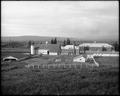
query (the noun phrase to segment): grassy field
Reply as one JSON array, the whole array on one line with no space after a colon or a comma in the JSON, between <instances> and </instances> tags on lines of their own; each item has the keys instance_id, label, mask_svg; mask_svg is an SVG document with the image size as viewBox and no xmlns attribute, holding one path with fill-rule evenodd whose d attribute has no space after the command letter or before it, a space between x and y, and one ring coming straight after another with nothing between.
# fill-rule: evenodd
<instances>
[{"instance_id":1,"label":"grassy field","mask_svg":"<svg viewBox=\"0 0 120 96\"><path fill-rule=\"evenodd\" d=\"M4 52L6 53L2 52L1 53L1 58L3 58L7 56L11 56L15 57L19 59L27 56L27 55L23 53L11 52L6 52L8 53Z\"/></svg>"},{"instance_id":2,"label":"grassy field","mask_svg":"<svg viewBox=\"0 0 120 96\"><path fill-rule=\"evenodd\" d=\"M30 50L27 48L2 48L1 53L1 59L2 59L7 56L12 56L18 58L18 59L28 56L28 55L24 53L30 53Z\"/></svg>"},{"instance_id":3,"label":"grassy field","mask_svg":"<svg viewBox=\"0 0 120 96\"><path fill-rule=\"evenodd\" d=\"M23 52L30 52L30 49L28 48L2 48L2 52L18 52L16 53Z\"/></svg>"},{"instance_id":4,"label":"grassy field","mask_svg":"<svg viewBox=\"0 0 120 96\"><path fill-rule=\"evenodd\" d=\"M40 69L28 69L24 67L26 65L30 63L31 62L35 63L34 62L39 59L40 60L36 62L43 63L53 63L56 58L60 58L62 59L62 63L71 63L72 57L64 56L45 56L43 57L35 58L24 61L18 62L2 62L1 70L1 74L2 78L1 77L2 90L1 88L2 94L13 95L60 95L84 95L88 94L91 95L95 95L99 94L104 95L108 94L111 95L117 95L119 94L118 87L118 82L119 67L118 69L119 60L118 62L119 59L115 57L116 58L111 57L109 58L97 57L95 58L96 60L100 65L100 67L91 69L85 67L81 69L79 68L68 68ZM114 65L116 66L111 66Z\"/></svg>"},{"instance_id":5,"label":"grassy field","mask_svg":"<svg viewBox=\"0 0 120 96\"><path fill-rule=\"evenodd\" d=\"M115 67L119 67L119 57L95 57L95 59L99 64L100 66L104 66Z\"/></svg>"}]
</instances>

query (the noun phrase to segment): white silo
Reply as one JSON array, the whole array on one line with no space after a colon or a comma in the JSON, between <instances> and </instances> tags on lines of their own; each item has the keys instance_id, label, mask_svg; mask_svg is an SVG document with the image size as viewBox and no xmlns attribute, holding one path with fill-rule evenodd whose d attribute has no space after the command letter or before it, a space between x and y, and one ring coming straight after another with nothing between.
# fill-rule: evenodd
<instances>
[{"instance_id":1,"label":"white silo","mask_svg":"<svg viewBox=\"0 0 120 96\"><path fill-rule=\"evenodd\" d=\"M31 55L34 55L34 45L31 44Z\"/></svg>"},{"instance_id":2,"label":"white silo","mask_svg":"<svg viewBox=\"0 0 120 96\"><path fill-rule=\"evenodd\" d=\"M45 42L47 46L48 42L48 41Z\"/></svg>"}]
</instances>

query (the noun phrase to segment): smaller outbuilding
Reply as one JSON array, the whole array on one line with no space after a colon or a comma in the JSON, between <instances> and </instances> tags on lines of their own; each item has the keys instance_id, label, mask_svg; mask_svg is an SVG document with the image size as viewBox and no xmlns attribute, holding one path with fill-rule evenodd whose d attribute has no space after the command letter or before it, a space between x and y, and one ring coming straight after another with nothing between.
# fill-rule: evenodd
<instances>
[{"instance_id":1,"label":"smaller outbuilding","mask_svg":"<svg viewBox=\"0 0 120 96\"><path fill-rule=\"evenodd\" d=\"M18 58L11 56L7 56L9 57L5 57L4 56L3 61L17 61L18 59Z\"/></svg>"},{"instance_id":2,"label":"smaller outbuilding","mask_svg":"<svg viewBox=\"0 0 120 96\"><path fill-rule=\"evenodd\" d=\"M73 62L85 62L86 60L84 56L81 55L73 58Z\"/></svg>"}]
</instances>

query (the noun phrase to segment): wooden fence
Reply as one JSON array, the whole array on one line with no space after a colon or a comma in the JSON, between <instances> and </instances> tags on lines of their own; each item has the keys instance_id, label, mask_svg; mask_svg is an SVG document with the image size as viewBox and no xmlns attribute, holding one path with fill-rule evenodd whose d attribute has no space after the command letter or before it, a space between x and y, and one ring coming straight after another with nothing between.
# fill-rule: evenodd
<instances>
[{"instance_id":1,"label":"wooden fence","mask_svg":"<svg viewBox=\"0 0 120 96\"><path fill-rule=\"evenodd\" d=\"M43 65L35 64L29 64L24 66L27 68L31 68L35 69L36 67L36 69L43 68L49 69L50 68L84 68L82 67L86 68L90 67L88 68L99 67L95 65L97 64L91 63L93 64L85 63L77 63L75 64L41 64Z\"/></svg>"}]
</instances>

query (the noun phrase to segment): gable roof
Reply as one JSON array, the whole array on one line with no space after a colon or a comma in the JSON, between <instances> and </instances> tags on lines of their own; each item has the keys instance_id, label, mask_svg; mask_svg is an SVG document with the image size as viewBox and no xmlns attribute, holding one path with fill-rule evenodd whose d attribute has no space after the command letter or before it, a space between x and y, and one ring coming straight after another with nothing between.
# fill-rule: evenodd
<instances>
[{"instance_id":1,"label":"gable roof","mask_svg":"<svg viewBox=\"0 0 120 96\"><path fill-rule=\"evenodd\" d=\"M8 59L14 59L18 60L18 58L12 56L8 56L8 57L3 58L3 60Z\"/></svg>"},{"instance_id":2,"label":"gable roof","mask_svg":"<svg viewBox=\"0 0 120 96\"><path fill-rule=\"evenodd\" d=\"M80 55L75 57L74 58L74 59L81 58L87 58L82 55Z\"/></svg>"},{"instance_id":3,"label":"gable roof","mask_svg":"<svg viewBox=\"0 0 120 96\"><path fill-rule=\"evenodd\" d=\"M59 52L60 50L60 46L57 44L38 44L40 45L35 45L35 50L40 49L47 49L51 52Z\"/></svg>"},{"instance_id":4,"label":"gable roof","mask_svg":"<svg viewBox=\"0 0 120 96\"><path fill-rule=\"evenodd\" d=\"M79 49L79 46L69 45L65 45L67 46L61 46L61 49L75 49L73 48L78 49Z\"/></svg>"},{"instance_id":5,"label":"gable roof","mask_svg":"<svg viewBox=\"0 0 120 96\"><path fill-rule=\"evenodd\" d=\"M112 47L112 45L105 43L85 43L78 45L81 47L87 46L92 47L104 47L102 46L107 47Z\"/></svg>"}]
</instances>

